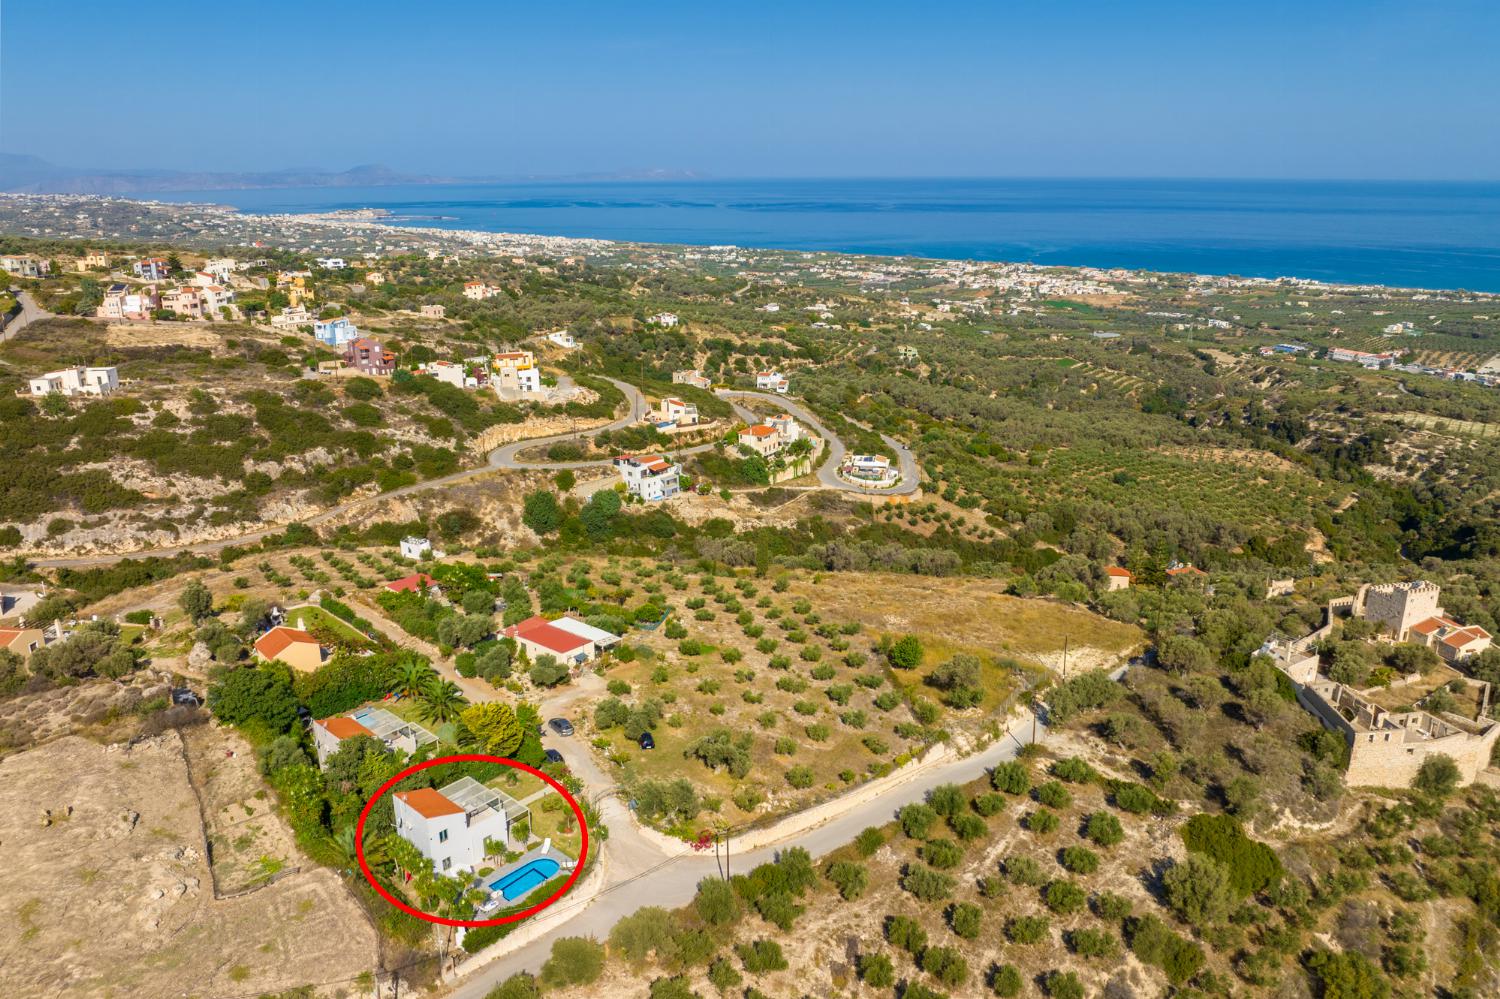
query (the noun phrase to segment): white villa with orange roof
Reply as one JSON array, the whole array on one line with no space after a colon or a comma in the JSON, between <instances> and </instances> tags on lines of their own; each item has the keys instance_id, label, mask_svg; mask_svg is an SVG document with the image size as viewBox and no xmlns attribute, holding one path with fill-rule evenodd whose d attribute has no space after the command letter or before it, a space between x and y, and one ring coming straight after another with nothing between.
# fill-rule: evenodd
<instances>
[{"instance_id":1,"label":"white villa with orange roof","mask_svg":"<svg viewBox=\"0 0 1500 999\"><path fill-rule=\"evenodd\" d=\"M328 758L334 754L345 740L362 736L380 740L389 751L401 751L409 755L414 754L421 746L438 743L437 737L420 725L407 721L380 707L366 706L349 715L314 720L311 729L316 756L320 767L326 766Z\"/></svg>"},{"instance_id":2,"label":"white villa with orange roof","mask_svg":"<svg viewBox=\"0 0 1500 999\"><path fill-rule=\"evenodd\" d=\"M659 423L677 426L691 426L699 423L699 413L696 404L690 403L677 398L668 397L660 400L657 411L657 419Z\"/></svg>"},{"instance_id":3,"label":"white villa with orange roof","mask_svg":"<svg viewBox=\"0 0 1500 999\"><path fill-rule=\"evenodd\" d=\"M680 490L680 466L656 454L642 455L621 455L614 459L615 466L620 473L629 494L649 502L659 501L677 494Z\"/></svg>"},{"instance_id":4,"label":"white villa with orange roof","mask_svg":"<svg viewBox=\"0 0 1500 999\"><path fill-rule=\"evenodd\" d=\"M1115 591L1129 588L1133 580L1133 574L1127 569L1115 566L1108 566L1104 570L1106 578L1106 591Z\"/></svg>"},{"instance_id":5,"label":"white villa with orange roof","mask_svg":"<svg viewBox=\"0 0 1500 999\"><path fill-rule=\"evenodd\" d=\"M484 785L470 777L463 777L440 789L422 788L392 794L397 833L418 849L439 873L452 876L462 872L471 872L482 866L488 853L487 841L508 845L510 825L530 813L528 809L504 793Z\"/></svg>"}]
</instances>

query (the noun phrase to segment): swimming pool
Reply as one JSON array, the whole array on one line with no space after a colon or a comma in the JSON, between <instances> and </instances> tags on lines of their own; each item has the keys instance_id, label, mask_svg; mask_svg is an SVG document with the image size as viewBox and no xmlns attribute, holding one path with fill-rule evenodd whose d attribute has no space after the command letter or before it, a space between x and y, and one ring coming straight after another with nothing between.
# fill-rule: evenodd
<instances>
[{"instance_id":1,"label":"swimming pool","mask_svg":"<svg viewBox=\"0 0 1500 999\"><path fill-rule=\"evenodd\" d=\"M525 895L555 875L560 869L559 861L541 856L497 878L488 885L491 891L499 893L505 900L510 901Z\"/></svg>"}]
</instances>

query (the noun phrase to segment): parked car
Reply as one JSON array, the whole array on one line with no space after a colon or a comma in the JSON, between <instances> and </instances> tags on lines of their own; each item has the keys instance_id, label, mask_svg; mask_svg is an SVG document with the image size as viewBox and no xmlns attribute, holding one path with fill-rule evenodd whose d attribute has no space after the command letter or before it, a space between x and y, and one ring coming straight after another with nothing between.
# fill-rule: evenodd
<instances>
[{"instance_id":1,"label":"parked car","mask_svg":"<svg viewBox=\"0 0 1500 999\"><path fill-rule=\"evenodd\" d=\"M650 731L642 732L638 740L638 744L642 750L653 750L655 747L654 737Z\"/></svg>"},{"instance_id":2,"label":"parked car","mask_svg":"<svg viewBox=\"0 0 1500 999\"><path fill-rule=\"evenodd\" d=\"M564 758L558 750L549 748L545 750L545 756L548 761L552 763L565 763Z\"/></svg>"},{"instance_id":3,"label":"parked car","mask_svg":"<svg viewBox=\"0 0 1500 999\"><path fill-rule=\"evenodd\" d=\"M570 736L574 734L574 726L566 719L560 717L551 719L547 723L554 733L560 736Z\"/></svg>"}]
</instances>

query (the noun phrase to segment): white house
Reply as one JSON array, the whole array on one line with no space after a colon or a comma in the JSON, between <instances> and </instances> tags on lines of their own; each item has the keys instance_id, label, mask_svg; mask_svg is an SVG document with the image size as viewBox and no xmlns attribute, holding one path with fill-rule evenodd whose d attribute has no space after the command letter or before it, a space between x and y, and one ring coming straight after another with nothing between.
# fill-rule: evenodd
<instances>
[{"instance_id":1,"label":"white house","mask_svg":"<svg viewBox=\"0 0 1500 999\"><path fill-rule=\"evenodd\" d=\"M107 395L119 388L116 367L79 367L50 372L29 380L30 393L34 396L57 394L70 397L77 395Z\"/></svg>"},{"instance_id":2,"label":"white house","mask_svg":"<svg viewBox=\"0 0 1500 999\"><path fill-rule=\"evenodd\" d=\"M806 432L790 414L783 414L767 419L766 424L776 431L783 445L790 444L806 436Z\"/></svg>"},{"instance_id":3,"label":"white house","mask_svg":"<svg viewBox=\"0 0 1500 999\"><path fill-rule=\"evenodd\" d=\"M658 403L657 419L659 423L681 426L691 426L699 423L699 417L697 405L675 398L664 398Z\"/></svg>"},{"instance_id":4,"label":"white house","mask_svg":"<svg viewBox=\"0 0 1500 999\"><path fill-rule=\"evenodd\" d=\"M385 709L371 706L359 709L350 715L314 720L312 724L313 742L319 766L324 768L329 757L338 751L343 741L359 736L366 736L381 741L389 751L401 750L409 755L414 753L422 746L438 743L437 737L420 725L403 720Z\"/></svg>"},{"instance_id":5,"label":"white house","mask_svg":"<svg viewBox=\"0 0 1500 999\"><path fill-rule=\"evenodd\" d=\"M468 375L466 366L462 363L440 360L426 363L418 368L421 373L429 375L439 381L461 388L470 388L477 387L478 380Z\"/></svg>"},{"instance_id":6,"label":"white house","mask_svg":"<svg viewBox=\"0 0 1500 999\"><path fill-rule=\"evenodd\" d=\"M463 284L463 297L478 301L485 300L499 293L500 289L488 285L482 281L470 281Z\"/></svg>"},{"instance_id":7,"label":"white house","mask_svg":"<svg viewBox=\"0 0 1500 999\"><path fill-rule=\"evenodd\" d=\"M401 540L400 549L402 556L411 559L420 559L424 553L432 552L432 545L428 538L406 537Z\"/></svg>"},{"instance_id":8,"label":"white house","mask_svg":"<svg viewBox=\"0 0 1500 999\"><path fill-rule=\"evenodd\" d=\"M203 267L203 272L209 274L219 283L228 284L231 275L238 269L238 262L232 258L213 258L206 261Z\"/></svg>"},{"instance_id":9,"label":"white house","mask_svg":"<svg viewBox=\"0 0 1500 999\"><path fill-rule=\"evenodd\" d=\"M682 384L689 384L701 389L707 390L712 387L712 382L697 369L684 369L673 372L672 379L673 383Z\"/></svg>"},{"instance_id":10,"label":"white house","mask_svg":"<svg viewBox=\"0 0 1500 999\"><path fill-rule=\"evenodd\" d=\"M328 270L339 270L347 267L347 262L342 257L321 257L315 259L315 264L319 267Z\"/></svg>"},{"instance_id":11,"label":"white house","mask_svg":"<svg viewBox=\"0 0 1500 999\"><path fill-rule=\"evenodd\" d=\"M294 330L302 326L315 324L315 318L301 305L283 307L278 315L271 317L270 324L274 329L285 330Z\"/></svg>"},{"instance_id":12,"label":"white house","mask_svg":"<svg viewBox=\"0 0 1500 999\"><path fill-rule=\"evenodd\" d=\"M578 342L571 332L564 330L556 331L547 335L547 340L556 345L568 349L573 349L578 346Z\"/></svg>"},{"instance_id":13,"label":"white house","mask_svg":"<svg viewBox=\"0 0 1500 999\"><path fill-rule=\"evenodd\" d=\"M144 258L133 263L132 270L135 276L147 281L160 281L166 278L170 270L166 260L161 258Z\"/></svg>"},{"instance_id":14,"label":"white house","mask_svg":"<svg viewBox=\"0 0 1500 999\"><path fill-rule=\"evenodd\" d=\"M851 454L845 460L840 470L847 477L880 485L887 485L895 482L899 477L899 472L892 464L888 457L881 455L867 455Z\"/></svg>"},{"instance_id":15,"label":"white house","mask_svg":"<svg viewBox=\"0 0 1500 999\"><path fill-rule=\"evenodd\" d=\"M5 256L0 258L0 269L14 276L26 278L40 278L50 273L51 261L33 256Z\"/></svg>"},{"instance_id":16,"label":"white house","mask_svg":"<svg viewBox=\"0 0 1500 999\"><path fill-rule=\"evenodd\" d=\"M452 876L462 872L471 872L482 866L488 853L486 840L509 846L509 832L512 822L530 813L526 808L502 792L488 787L468 776L438 789L427 788L394 792L393 799L397 833L418 849L439 873Z\"/></svg>"},{"instance_id":17,"label":"white house","mask_svg":"<svg viewBox=\"0 0 1500 999\"><path fill-rule=\"evenodd\" d=\"M317 340L331 347L340 347L354 340L359 338L360 334L355 324L345 317L338 317L333 319L323 320L315 320L314 325L314 335Z\"/></svg>"},{"instance_id":18,"label":"white house","mask_svg":"<svg viewBox=\"0 0 1500 999\"><path fill-rule=\"evenodd\" d=\"M653 455L622 455L615 458L614 463L621 475L628 493L649 502L659 501L675 495L680 491L681 466L667 460L661 456Z\"/></svg>"},{"instance_id":19,"label":"white house","mask_svg":"<svg viewBox=\"0 0 1500 999\"><path fill-rule=\"evenodd\" d=\"M780 394L786 394L789 388L789 382L787 378L778 372L759 372L756 377L756 385L758 389L768 389Z\"/></svg>"},{"instance_id":20,"label":"white house","mask_svg":"<svg viewBox=\"0 0 1500 999\"><path fill-rule=\"evenodd\" d=\"M661 312L648 318L647 322L664 327L675 327L680 323L680 319L676 314L669 312Z\"/></svg>"}]
</instances>

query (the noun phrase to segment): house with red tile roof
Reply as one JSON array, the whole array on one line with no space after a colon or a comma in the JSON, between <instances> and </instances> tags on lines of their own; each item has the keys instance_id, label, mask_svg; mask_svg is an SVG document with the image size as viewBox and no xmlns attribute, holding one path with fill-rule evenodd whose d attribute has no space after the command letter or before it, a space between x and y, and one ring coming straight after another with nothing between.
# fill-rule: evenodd
<instances>
[{"instance_id":1,"label":"house with red tile roof","mask_svg":"<svg viewBox=\"0 0 1500 999\"><path fill-rule=\"evenodd\" d=\"M540 616L534 616L505 629L503 635L513 638L522 645L533 659L539 655L550 654L561 660L573 663L586 662L620 642L619 636L591 625L571 615L564 616L550 621Z\"/></svg>"},{"instance_id":2,"label":"house with red tile roof","mask_svg":"<svg viewBox=\"0 0 1500 999\"><path fill-rule=\"evenodd\" d=\"M1114 591L1129 588L1133 581L1133 574L1127 569L1115 566L1109 566L1104 569L1105 575L1106 591Z\"/></svg>"},{"instance_id":3,"label":"house with red tile roof","mask_svg":"<svg viewBox=\"0 0 1500 999\"><path fill-rule=\"evenodd\" d=\"M1479 655L1492 645L1492 635L1479 626L1466 626L1446 616L1433 616L1410 626L1408 640L1431 647L1446 662L1457 663Z\"/></svg>"},{"instance_id":4,"label":"house with red tile roof","mask_svg":"<svg viewBox=\"0 0 1500 999\"><path fill-rule=\"evenodd\" d=\"M393 592L414 592L435 591L439 589L437 580L425 573L418 573L383 583L384 588Z\"/></svg>"}]
</instances>

